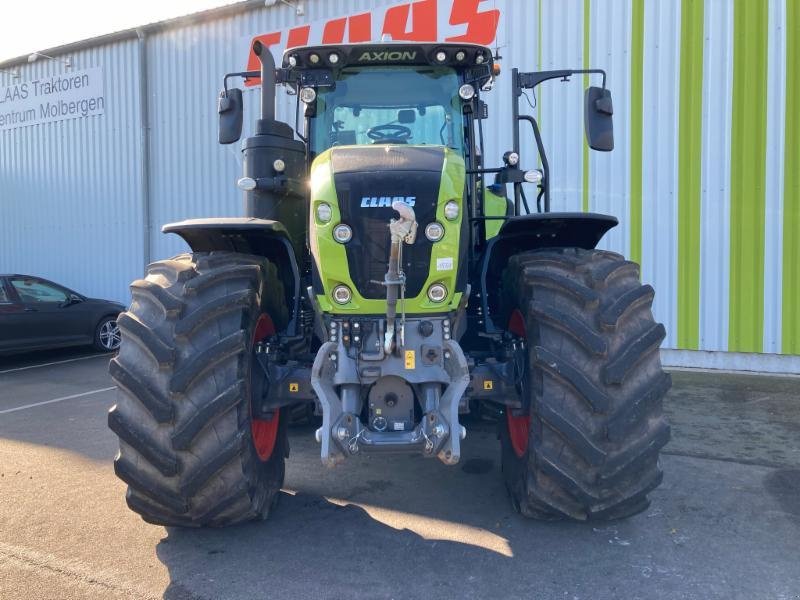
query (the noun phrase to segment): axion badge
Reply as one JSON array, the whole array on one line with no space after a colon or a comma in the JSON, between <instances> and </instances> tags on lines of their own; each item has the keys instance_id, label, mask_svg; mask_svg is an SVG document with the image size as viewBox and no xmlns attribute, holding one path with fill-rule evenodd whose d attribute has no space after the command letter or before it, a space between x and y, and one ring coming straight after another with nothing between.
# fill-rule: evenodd
<instances>
[{"instance_id":1,"label":"axion badge","mask_svg":"<svg viewBox=\"0 0 800 600\"><path fill-rule=\"evenodd\" d=\"M415 60L417 53L416 51L404 51L397 50L393 51L369 51L363 52L359 58L359 62L372 62L376 61L380 62L391 61L411 61Z\"/></svg>"},{"instance_id":2,"label":"axion badge","mask_svg":"<svg viewBox=\"0 0 800 600\"><path fill-rule=\"evenodd\" d=\"M370 208L391 207L393 202L400 201L405 203L412 207L415 205L416 200L416 196L373 196L371 197L362 197L361 204L361 208Z\"/></svg>"}]
</instances>

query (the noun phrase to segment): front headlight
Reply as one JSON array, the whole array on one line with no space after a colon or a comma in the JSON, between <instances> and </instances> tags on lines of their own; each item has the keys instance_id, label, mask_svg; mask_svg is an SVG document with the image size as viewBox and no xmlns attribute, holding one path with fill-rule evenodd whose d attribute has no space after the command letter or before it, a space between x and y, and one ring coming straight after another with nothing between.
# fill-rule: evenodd
<instances>
[{"instance_id":1,"label":"front headlight","mask_svg":"<svg viewBox=\"0 0 800 600\"><path fill-rule=\"evenodd\" d=\"M436 222L432 222L427 225L425 229L425 234L427 239L432 242L436 242L442 239L445 233L444 228L440 223Z\"/></svg>"},{"instance_id":2,"label":"front headlight","mask_svg":"<svg viewBox=\"0 0 800 600\"><path fill-rule=\"evenodd\" d=\"M442 283L436 283L431 285L428 289L427 293L428 297L432 302L439 303L443 302L447 296L447 289Z\"/></svg>"},{"instance_id":3,"label":"front headlight","mask_svg":"<svg viewBox=\"0 0 800 600\"><path fill-rule=\"evenodd\" d=\"M344 224L339 224L334 228L333 232L333 236L336 241L340 243L344 244L348 242L352 239L352 229L348 225Z\"/></svg>"},{"instance_id":4,"label":"front headlight","mask_svg":"<svg viewBox=\"0 0 800 600\"><path fill-rule=\"evenodd\" d=\"M452 200L446 203L444 208L444 212L445 216L448 220L453 221L457 219L459 215L460 211L459 205L456 201Z\"/></svg>"},{"instance_id":5,"label":"front headlight","mask_svg":"<svg viewBox=\"0 0 800 600\"><path fill-rule=\"evenodd\" d=\"M318 204L316 209L317 219L323 223L329 223L332 217L332 209L330 205L324 202Z\"/></svg>"},{"instance_id":6,"label":"front headlight","mask_svg":"<svg viewBox=\"0 0 800 600\"><path fill-rule=\"evenodd\" d=\"M332 296L335 302L339 304L346 304L350 301L352 297L352 293L349 287L345 285L339 285L334 288L332 292Z\"/></svg>"}]
</instances>

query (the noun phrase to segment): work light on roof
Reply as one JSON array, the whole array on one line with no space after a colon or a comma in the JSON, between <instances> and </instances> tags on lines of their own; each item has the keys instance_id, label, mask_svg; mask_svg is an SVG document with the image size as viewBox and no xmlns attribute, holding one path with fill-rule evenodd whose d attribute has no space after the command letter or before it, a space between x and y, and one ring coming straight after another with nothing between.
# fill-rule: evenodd
<instances>
[{"instance_id":1,"label":"work light on roof","mask_svg":"<svg viewBox=\"0 0 800 600\"><path fill-rule=\"evenodd\" d=\"M472 99L475 95L475 88L470 84L463 84L459 89L459 95L461 99L467 101Z\"/></svg>"},{"instance_id":2,"label":"work light on roof","mask_svg":"<svg viewBox=\"0 0 800 600\"><path fill-rule=\"evenodd\" d=\"M317 95L315 89L311 87L303 87L300 92L300 100L306 104L312 104L316 99Z\"/></svg>"},{"instance_id":3,"label":"work light on roof","mask_svg":"<svg viewBox=\"0 0 800 600\"><path fill-rule=\"evenodd\" d=\"M435 54L435 58L437 62L444 63L447 59L447 54L442 49Z\"/></svg>"}]
</instances>

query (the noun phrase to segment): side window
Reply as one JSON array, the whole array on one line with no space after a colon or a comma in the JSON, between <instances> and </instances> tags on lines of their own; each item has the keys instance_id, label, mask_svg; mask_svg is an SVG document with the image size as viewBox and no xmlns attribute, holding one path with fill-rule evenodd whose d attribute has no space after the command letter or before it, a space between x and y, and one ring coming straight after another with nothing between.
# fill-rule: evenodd
<instances>
[{"instance_id":1,"label":"side window","mask_svg":"<svg viewBox=\"0 0 800 600\"><path fill-rule=\"evenodd\" d=\"M10 303L10 299L6 291L4 282L0 277L0 304L6 304Z\"/></svg>"},{"instance_id":2,"label":"side window","mask_svg":"<svg viewBox=\"0 0 800 600\"><path fill-rule=\"evenodd\" d=\"M54 286L35 279L21 278L12 278L11 282L23 303L61 303L67 301L67 294L62 290Z\"/></svg>"}]
</instances>

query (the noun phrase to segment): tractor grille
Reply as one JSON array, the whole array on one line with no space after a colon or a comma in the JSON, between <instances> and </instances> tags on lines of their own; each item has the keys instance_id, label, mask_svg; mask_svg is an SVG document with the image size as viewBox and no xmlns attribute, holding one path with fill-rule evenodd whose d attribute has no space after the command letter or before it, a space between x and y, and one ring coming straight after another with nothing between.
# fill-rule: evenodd
<instances>
[{"instance_id":1,"label":"tractor grille","mask_svg":"<svg viewBox=\"0 0 800 600\"><path fill-rule=\"evenodd\" d=\"M398 215L391 207L391 201L398 198L412 199L419 227L415 244L403 246L403 269L406 275L406 296L410 298L419 295L428 276L432 244L425 238L424 229L435 217L444 160L444 149L409 146L385 146L380 145L333 149L332 154L334 179L342 220L353 229L353 239L345 246L351 278L360 294L366 299L380 299L386 297L386 288L382 284L388 265L390 238L388 227L389 220Z\"/></svg>"}]
</instances>

